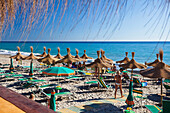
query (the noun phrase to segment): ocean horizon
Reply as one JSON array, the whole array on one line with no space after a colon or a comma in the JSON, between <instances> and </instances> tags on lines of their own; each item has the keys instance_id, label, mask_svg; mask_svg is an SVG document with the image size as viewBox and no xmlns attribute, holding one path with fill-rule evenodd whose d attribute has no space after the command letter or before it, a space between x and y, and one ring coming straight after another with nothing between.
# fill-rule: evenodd
<instances>
[{"instance_id":1,"label":"ocean horizon","mask_svg":"<svg viewBox=\"0 0 170 113\"><path fill-rule=\"evenodd\" d=\"M167 64L170 65L170 41L160 41L76 41L72 40L74 41L1 41L0 44L0 54L6 54L15 55L17 52L17 47L18 45L21 49L21 53L25 55L29 55L30 53L30 46L33 46L34 50L33 52L36 54L42 54L44 50L43 49L44 45L47 49L51 47L51 51L50 54L55 56L58 52L56 47L60 47L60 52L63 56L67 54L66 48L70 48L71 49L71 53L72 55L76 55L76 53L75 49L79 49L79 56L83 56L84 50L86 50L87 55L94 58L94 59L98 57L96 51L103 49L105 52L106 57L110 58L114 61L122 60L125 56L125 52L129 52L128 56L131 60L131 52L135 52L135 60L140 63L149 62L153 62L156 58L156 54L159 53L159 49L163 49L164 53L164 57L163 61Z\"/></svg>"}]
</instances>

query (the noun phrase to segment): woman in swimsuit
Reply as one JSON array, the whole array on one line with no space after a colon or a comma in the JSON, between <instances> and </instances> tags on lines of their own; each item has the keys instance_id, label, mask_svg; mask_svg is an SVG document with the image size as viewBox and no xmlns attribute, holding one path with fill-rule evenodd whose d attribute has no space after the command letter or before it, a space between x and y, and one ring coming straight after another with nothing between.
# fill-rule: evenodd
<instances>
[{"instance_id":1,"label":"woman in swimsuit","mask_svg":"<svg viewBox=\"0 0 170 113\"><path fill-rule=\"evenodd\" d=\"M116 95L118 87L120 88L121 98L124 97L122 91L122 79L121 81L122 76L121 76L119 71L117 71L115 77L114 76L115 84L115 98L116 100Z\"/></svg>"}]
</instances>

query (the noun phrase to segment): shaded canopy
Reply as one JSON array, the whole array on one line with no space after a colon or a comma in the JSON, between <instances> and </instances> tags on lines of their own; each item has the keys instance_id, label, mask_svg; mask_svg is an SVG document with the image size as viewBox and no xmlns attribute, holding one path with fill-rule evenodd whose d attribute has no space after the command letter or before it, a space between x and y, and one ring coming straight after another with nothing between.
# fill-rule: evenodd
<instances>
[{"instance_id":1,"label":"shaded canopy","mask_svg":"<svg viewBox=\"0 0 170 113\"><path fill-rule=\"evenodd\" d=\"M118 63L124 63L125 64L131 60L127 57L128 53L129 52L125 52L126 56L123 60L117 61L115 62Z\"/></svg>"},{"instance_id":2,"label":"shaded canopy","mask_svg":"<svg viewBox=\"0 0 170 113\"><path fill-rule=\"evenodd\" d=\"M17 46L18 50L18 53L15 55L10 57L10 58L15 59L18 61L20 59L24 60L23 59L27 56L21 55L20 51L20 47Z\"/></svg>"},{"instance_id":3,"label":"shaded canopy","mask_svg":"<svg viewBox=\"0 0 170 113\"><path fill-rule=\"evenodd\" d=\"M81 58L86 59L94 59L92 57L88 57L86 53L86 50L84 50L84 53L81 57Z\"/></svg>"},{"instance_id":4,"label":"shaded canopy","mask_svg":"<svg viewBox=\"0 0 170 113\"><path fill-rule=\"evenodd\" d=\"M148 63L146 62L145 61L145 65L156 67L156 65L161 61L158 59L159 55L160 54L156 54L157 59L153 62ZM170 66L166 64L164 65L169 68L170 68Z\"/></svg>"},{"instance_id":5,"label":"shaded canopy","mask_svg":"<svg viewBox=\"0 0 170 113\"><path fill-rule=\"evenodd\" d=\"M61 56L60 52L60 48L58 46L58 54L53 58L61 59L65 57Z\"/></svg>"},{"instance_id":6,"label":"shaded canopy","mask_svg":"<svg viewBox=\"0 0 170 113\"><path fill-rule=\"evenodd\" d=\"M35 55L34 57L33 51L33 47L31 45L30 49L31 47L31 54L28 56L23 59L25 60L29 60L38 59Z\"/></svg>"},{"instance_id":7,"label":"shaded canopy","mask_svg":"<svg viewBox=\"0 0 170 113\"><path fill-rule=\"evenodd\" d=\"M81 61L87 61L85 59L81 58L80 57L78 54L79 52L77 48L76 50L76 54L75 58L79 59Z\"/></svg>"},{"instance_id":8,"label":"shaded canopy","mask_svg":"<svg viewBox=\"0 0 170 113\"><path fill-rule=\"evenodd\" d=\"M66 57L65 55L63 59L59 60L56 62L55 61L55 65L57 63L69 63L81 61L79 59L75 58L73 58L70 52L70 48L67 48L67 53Z\"/></svg>"},{"instance_id":9,"label":"shaded canopy","mask_svg":"<svg viewBox=\"0 0 170 113\"><path fill-rule=\"evenodd\" d=\"M42 71L43 74L57 76L64 76L75 75L75 74L74 70L64 67L52 67L50 68L49 68L45 70Z\"/></svg>"},{"instance_id":10,"label":"shaded canopy","mask_svg":"<svg viewBox=\"0 0 170 113\"><path fill-rule=\"evenodd\" d=\"M45 51L46 51L46 47L44 47L44 51L41 55L36 55L39 57L46 57L47 55L47 53Z\"/></svg>"},{"instance_id":11,"label":"shaded canopy","mask_svg":"<svg viewBox=\"0 0 170 113\"><path fill-rule=\"evenodd\" d=\"M55 61L59 60L57 59L52 57L50 54L51 49L48 49L48 53L46 57L39 59L37 60L40 62L42 62L49 65L55 63Z\"/></svg>"},{"instance_id":12,"label":"shaded canopy","mask_svg":"<svg viewBox=\"0 0 170 113\"><path fill-rule=\"evenodd\" d=\"M110 59L109 59L104 55L105 53L105 51L101 50L101 59L109 63L112 63L114 61Z\"/></svg>"},{"instance_id":13,"label":"shaded canopy","mask_svg":"<svg viewBox=\"0 0 170 113\"><path fill-rule=\"evenodd\" d=\"M126 64L122 64L118 66L125 68L125 69L129 68L131 69L140 68L138 69L146 68L146 66L142 64L138 63L134 60L134 56L135 52L132 52L132 59L128 62Z\"/></svg>"},{"instance_id":14,"label":"shaded canopy","mask_svg":"<svg viewBox=\"0 0 170 113\"><path fill-rule=\"evenodd\" d=\"M112 67L110 64L106 63L103 62L102 59L99 58L100 52L101 51L97 51L98 58L94 60L95 61L91 63L86 65L87 67L96 68L101 68L106 67L107 68Z\"/></svg>"},{"instance_id":15,"label":"shaded canopy","mask_svg":"<svg viewBox=\"0 0 170 113\"><path fill-rule=\"evenodd\" d=\"M170 69L167 68L165 63L163 61L163 51L160 51L160 57L161 61L157 63L155 67L153 68L144 70L140 72L142 76L152 78L163 78L170 79Z\"/></svg>"}]
</instances>

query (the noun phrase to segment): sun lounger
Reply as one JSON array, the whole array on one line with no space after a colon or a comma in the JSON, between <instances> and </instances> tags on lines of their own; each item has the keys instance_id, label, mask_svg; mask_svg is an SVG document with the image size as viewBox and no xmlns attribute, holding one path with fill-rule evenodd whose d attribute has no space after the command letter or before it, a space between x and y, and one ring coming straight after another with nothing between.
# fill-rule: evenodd
<instances>
[{"instance_id":1,"label":"sun lounger","mask_svg":"<svg viewBox=\"0 0 170 113\"><path fill-rule=\"evenodd\" d=\"M170 92L170 85L168 85L164 83L164 85L163 83L165 90L166 88L166 93L169 94Z\"/></svg>"},{"instance_id":2,"label":"sun lounger","mask_svg":"<svg viewBox=\"0 0 170 113\"><path fill-rule=\"evenodd\" d=\"M155 105L145 105L146 108L150 110L150 112L155 113L159 113L163 110L161 108Z\"/></svg>"},{"instance_id":3,"label":"sun lounger","mask_svg":"<svg viewBox=\"0 0 170 113\"><path fill-rule=\"evenodd\" d=\"M134 76L133 81L134 83L142 85L140 86L143 87L147 86L147 82L146 81L142 81L138 78L135 78Z\"/></svg>"},{"instance_id":4,"label":"sun lounger","mask_svg":"<svg viewBox=\"0 0 170 113\"><path fill-rule=\"evenodd\" d=\"M89 87L93 84L98 84L98 81L86 81L88 82L84 82L84 86L86 83Z\"/></svg>"},{"instance_id":5,"label":"sun lounger","mask_svg":"<svg viewBox=\"0 0 170 113\"><path fill-rule=\"evenodd\" d=\"M138 95L134 96L134 100L135 100L140 103L141 108L144 101L146 104L147 95L143 93L143 90L135 89L133 89L133 93L136 93Z\"/></svg>"},{"instance_id":6,"label":"sun lounger","mask_svg":"<svg viewBox=\"0 0 170 113\"><path fill-rule=\"evenodd\" d=\"M72 76L68 76L70 77L66 77L66 79L71 80L77 80L78 78L79 82L82 77Z\"/></svg>"},{"instance_id":7,"label":"sun lounger","mask_svg":"<svg viewBox=\"0 0 170 113\"><path fill-rule=\"evenodd\" d=\"M69 92L58 92L60 93L55 93L55 96L59 96L70 95L73 93ZM50 98L51 97L51 93L47 94L48 93L44 94Z\"/></svg>"},{"instance_id":8,"label":"sun lounger","mask_svg":"<svg viewBox=\"0 0 170 113\"><path fill-rule=\"evenodd\" d=\"M7 78L19 77L23 77L23 75L21 74L13 74L15 75L4 76Z\"/></svg>"},{"instance_id":9,"label":"sun lounger","mask_svg":"<svg viewBox=\"0 0 170 113\"><path fill-rule=\"evenodd\" d=\"M162 101L163 103L162 109L163 108L162 110L159 106L153 105L145 105L145 107L151 111L153 113L170 113L170 100L164 100Z\"/></svg>"},{"instance_id":10,"label":"sun lounger","mask_svg":"<svg viewBox=\"0 0 170 113\"><path fill-rule=\"evenodd\" d=\"M101 87L110 89L111 87L112 89L111 84L110 85L106 85L106 84L102 77L101 77L97 79Z\"/></svg>"}]
</instances>

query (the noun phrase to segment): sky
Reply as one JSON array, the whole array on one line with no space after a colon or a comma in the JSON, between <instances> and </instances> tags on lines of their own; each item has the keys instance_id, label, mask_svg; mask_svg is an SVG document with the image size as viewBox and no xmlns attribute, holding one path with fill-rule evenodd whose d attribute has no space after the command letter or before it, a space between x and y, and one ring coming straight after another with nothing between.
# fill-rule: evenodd
<instances>
[{"instance_id":1,"label":"sky","mask_svg":"<svg viewBox=\"0 0 170 113\"><path fill-rule=\"evenodd\" d=\"M78 22L75 27L73 27L76 22L73 18L74 14L71 11L71 9L68 9L68 10L64 16L60 24L59 25L57 20L56 19L53 23L52 19L49 19L49 23L47 24L45 28L40 25L42 24L38 24L35 28L34 26L29 32L25 33L27 35L23 35L23 31L20 29L22 28L20 18L17 19L14 26L12 30L9 28L6 33L2 36L2 40L21 40L25 41L42 40L40 41L49 40L53 40L58 41L62 40L66 41L75 40L85 41L90 40L94 41L98 40L102 40L106 41L111 40L125 40L129 41L134 40L147 40L145 41L160 40L164 41L166 40L170 40L168 33L170 29L166 27L163 33L163 35L161 35L162 31L162 25L164 25L163 21L164 19L164 14L162 15L162 19L160 20L158 24L156 22L158 13L160 12L154 14L149 12L153 10L151 5L149 6L144 10L143 1L138 2L140 1L137 0L137 2L128 4L127 7L125 16L119 25L116 24L119 20L120 15L119 14L113 19L107 23L107 20L103 25L102 22L102 18L95 19L93 23L93 16L91 15L88 17L83 18L82 20ZM148 20L153 16L152 20L151 21ZM170 25L170 21L166 25ZM149 21L149 25L146 23ZM116 29L114 29L115 27L116 25ZM56 17L58 16L57 14ZM156 24L157 26L155 27Z\"/></svg>"}]
</instances>

